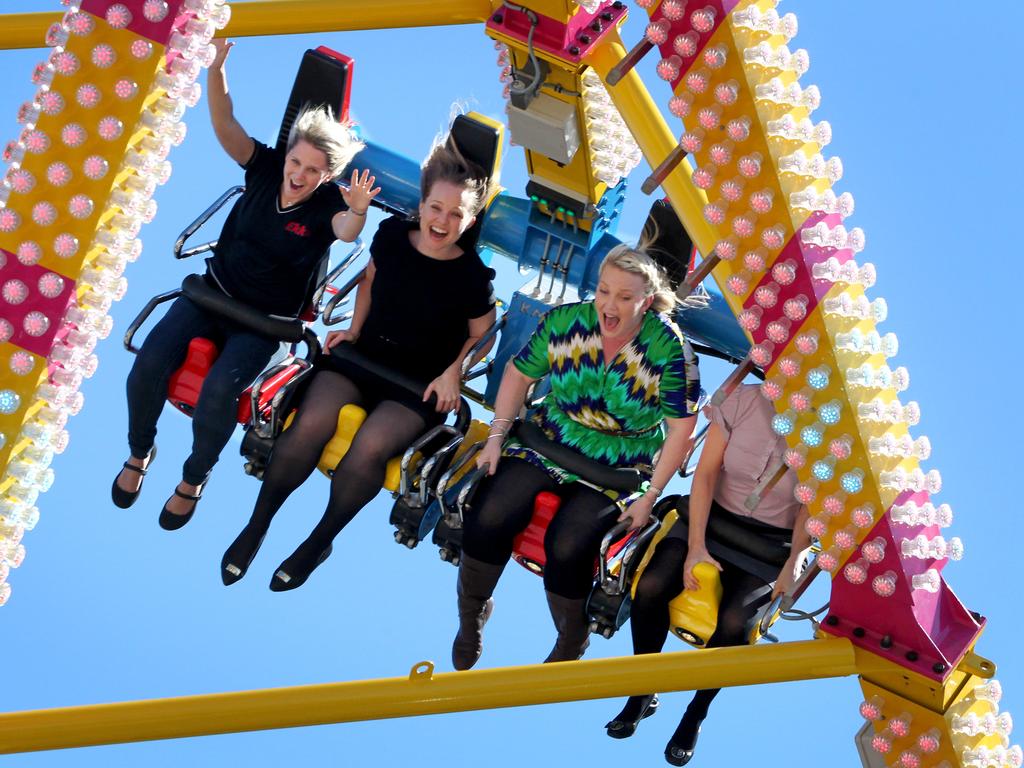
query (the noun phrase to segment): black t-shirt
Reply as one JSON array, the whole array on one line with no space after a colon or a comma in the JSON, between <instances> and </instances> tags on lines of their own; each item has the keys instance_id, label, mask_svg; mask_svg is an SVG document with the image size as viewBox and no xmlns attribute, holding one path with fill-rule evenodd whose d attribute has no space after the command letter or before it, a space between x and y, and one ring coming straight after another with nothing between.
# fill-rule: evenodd
<instances>
[{"instance_id":1,"label":"black t-shirt","mask_svg":"<svg viewBox=\"0 0 1024 768\"><path fill-rule=\"evenodd\" d=\"M369 249L376 270L371 290L371 307L356 345L361 352L382 363L424 382L432 380L453 363L468 338L468 320L486 315L495 304L491 282L495 273L483 263L475 251L468 251L453 260L440 260L428 257L413 248L408 234L418 226L416 222L392 216L381 222Z\"/></svg>"},{"instance_id":2,"label":"black t-shirt","mask_svg":"<svg viewBox=\"0 0 1024 768\"><path fill-rule=\"evenodd\" d=\"M269 314L294 317L301 313L313 292L321 264L335 238L332 226L333 215L346 209L340 190L334 183L324 183L306 201L281 210L279 193L282 182L285 153L254 140L254 153L245 166L245 191L230 212L222 230L214 256L207 260L208 274L225 293Z\"/></svg>"}]
</instances>

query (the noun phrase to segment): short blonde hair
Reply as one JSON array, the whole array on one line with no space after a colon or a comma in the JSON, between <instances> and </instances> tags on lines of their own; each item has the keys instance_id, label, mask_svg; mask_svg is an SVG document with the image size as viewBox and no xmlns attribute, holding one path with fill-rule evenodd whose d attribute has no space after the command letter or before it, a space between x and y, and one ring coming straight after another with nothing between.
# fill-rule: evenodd
<instances>
[{"instance_id":1,"label":"short blonde hair","mask_svg":"<svg viewBox=\"0 0 1024 768\"><path fill-rule=\"evenodd\" d=\"M356 135L350 122L339 122L330 107L305 107L296 118L290 129L285 151L291 151L299 141L304 141L323 153L327 160L330 179L337 179L356 155L365 145Z\"/></svg>"},{"instance_id":2,"label":"short blonde hair","mask_svg":"<svg viewBox=\"0 0 1024 768\"><path fill-rule=\"evenodd\" d=\"M610 250L601 263L599 274L603 273L606 267L611 266L628 273L640 276L645 283L645 297L654 296L651 309L658 313L664 313L675 307L678 302L675 294L672 290L664 271L645 250L642 244L636 247L623 243L616 246Z\"/></svg>"}]
</instances>

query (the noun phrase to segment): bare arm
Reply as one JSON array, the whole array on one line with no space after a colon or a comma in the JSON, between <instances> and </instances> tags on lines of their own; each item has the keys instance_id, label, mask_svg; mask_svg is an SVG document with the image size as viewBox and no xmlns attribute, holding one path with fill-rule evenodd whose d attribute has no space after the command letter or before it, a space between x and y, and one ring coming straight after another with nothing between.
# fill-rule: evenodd
<instances>
[{"instance_id":1,"label":"bare arm","mask_svg":"<svg viewBox=\"0 0 1024 768\"><path fill-rule=\"evenodd\" d=\"M692 445L696 415L682 418L666 418L667 432L666 439L659 454L650 483L649 490L629 506L622 514L619 519L631 518L631 528L639 528L647 523L657 499L687 455Z\"/></svg>"},{"instance_id":2,"label":"bare arm","mask_svg":"<svg viewBox=\"0 0 1024 768\"><path fill-rule=\"evenodd\" d=\"M494 474L500 454L501 444L512 422L519 414L522 409L528 389L535 380L520 372L511 361L506 366L496 399L491 430L487 443L477 458L477 466L481 467L485 465L489 466L489 474Z\"/></svg>"},{"instance_id":3,"label":"bare arm","mask_svg":"<svg viewBox=\"0 0 1024 768\"><path fill-rule=\"evenodd\" d=\"M496 310L492 308L488 313L478 318L471 319L468 324L469 336L454 361L424 389L424 402L433 394L437 399L437 412L453 411L458 405L461 391L462 369L465 357L494 321ZM493 342L483 350L476 354L470 364L481 358L491 346Z\"/></svg>"},{"instance_id":4,"label":"bare arm","mask_svg":"<svg viewBox=\"0 0 1024 768\"><path fill-rule=\"evenodd\" d=\"M243 165L249 161L254 151L254 142L234 116L232 100L228 89L225 70L225 64L228 54L234 43L221 39L215 39L213 43L217 51L215 58L208 69L207 84L207 97L212 125L218 140L229 156L238 164Z\"/></svg>"},{"instance_id":5,"label":"bare arm","mask_svg":"<svg viewBox=\"0 0 1024 768\"><path fill-rule=\"evenodd\" d=\"M721 570L721 565L711 557L706 549L705 534L714 493L728 440L727 434L719 425L711 423L692 482L689 504L689 526L688 543L689 549L684 567L684 581L688 589L697 589L699 584L692 574L692 568L699 562L709 562Z\"/></svg>"},{"instance_id":6,"label":"bare arm","mask_svg":"<svg viewBox=\"0 0 1024 768\"><path fill-rule=\"evenodd\" d=\"M335 237L344 242L353 242L360 234L366 221L366 214L373 198L381 191L380 187L374 188L375 177L371 175L368 170L363 170L361 177L358 170L353 170L348 191L341 187L341 193L349 210L337 213L332 219L332 226Z\"/></svg>"},{"instance_id":7,"label":"bare arm","mask_svg":"<svg viewBox=\"0 0 1024 768\"><path fill-rule=\"evenodd\" d=\"M348 329L328 333L323 347L328 350L344 341L354 342L358 339L362 328L368 315L371 303L371 289L375 274L375 266L372 257L366 266L363 277L357 287L352 320Z\"/></svg>"},{"instance_id":8,"label":"bare arm","mask_svg":"<svg viewBox=\"0 0 1024 768\"><path fill-rule=\"evenodd\" d=\"M791 591L793 586L801 571L807 553L811 545L811 539L805 528L809 514L807 506L801 506L794 523L793 534L789 557L783 567L773 589L772 598Z\"/></svg>"}]
</instances>

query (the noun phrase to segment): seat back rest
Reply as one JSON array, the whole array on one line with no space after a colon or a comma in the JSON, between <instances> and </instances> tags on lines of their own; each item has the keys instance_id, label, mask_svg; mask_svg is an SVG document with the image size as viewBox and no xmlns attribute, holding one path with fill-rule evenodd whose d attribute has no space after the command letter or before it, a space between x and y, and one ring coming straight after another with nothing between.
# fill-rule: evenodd
<instances>
[{"instance_id":1,"label":"seat back rest","mask_svg":"<svg viewBox=\"0 0 1024 768\"><path fill-rule=\"evenodd\" d=\"M182 293L200 307L237 323L253 331L285 342L296 343L304 339L304 326L300 319L288 320L268 316L253 308L226 295L209 285L201 275L193 274L186 277L182 283Z\"/></svg>"},{"instance_id":2,"label":"seat back rest","mask_svg":"<svg viewBox=\"0 0 1024 768\"><path fill-rule=\"evenodd\" d=\"M172 405L189 416L193 413L205 378L219 354L219 349L211 340L197 337L190 341L185 360L169 381L167 398Z\"/></svg>"},{"instance_id":3,"label":"seat back rest","mask_svg":"<svg viewBox=\"0 0 1024 768\"><path fill-rule=\"evenodd\" d=\"M588 482L605 489L626 493L638 490L642 483L642 477L639 471L635 469L615 468L593 461L574 450L549 439L540 427L529 421L517 422L515 435L524 446L540 453L563 468L577 475Z\"/></svg>"},{"instance_id":4,"label":"seat back rest","mask_svg":"<svg viewBox=\"0 0 1024 768\"><path fill-rule=\"evenodd\" d=\"M289 96L278 134L277 147L284 150L292 126L302 108L308 104L329 106L340 121L348 120L354 60L325 46L320 46L315 50L309 49L304 53Z\"/></svg>"},{"instance_id":5,"label":"seat back rest","mask_svg":"<svg viewBox=\"0 0 1024 768\"><path fill-rule=\"evenodd\" d=\"M527 527L514 539L512 556L515 561L535 574L542 575L546 561L544 546L544 539L547 528L561 504L561 498L554 493L543 491L536 495L533 506L533 514Z\"/></svg>"}]
</instances>

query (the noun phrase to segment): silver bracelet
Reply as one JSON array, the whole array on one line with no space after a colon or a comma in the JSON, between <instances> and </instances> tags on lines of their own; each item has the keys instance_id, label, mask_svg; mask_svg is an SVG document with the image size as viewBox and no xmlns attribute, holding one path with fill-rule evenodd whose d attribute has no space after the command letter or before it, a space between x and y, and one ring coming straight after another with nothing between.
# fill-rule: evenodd
<instances>
[{"instance_id":1,"label":"silver bracelet","mask_svg":"<svg viewBox=\"0 0 1024 768\"><path fill-rule=\"evenodd\" d=\"M655 498L656 500L664 493L663 489L650 483L649 483L644 495L650 494L653 490Z\"/></svg>"}]
</instances>

